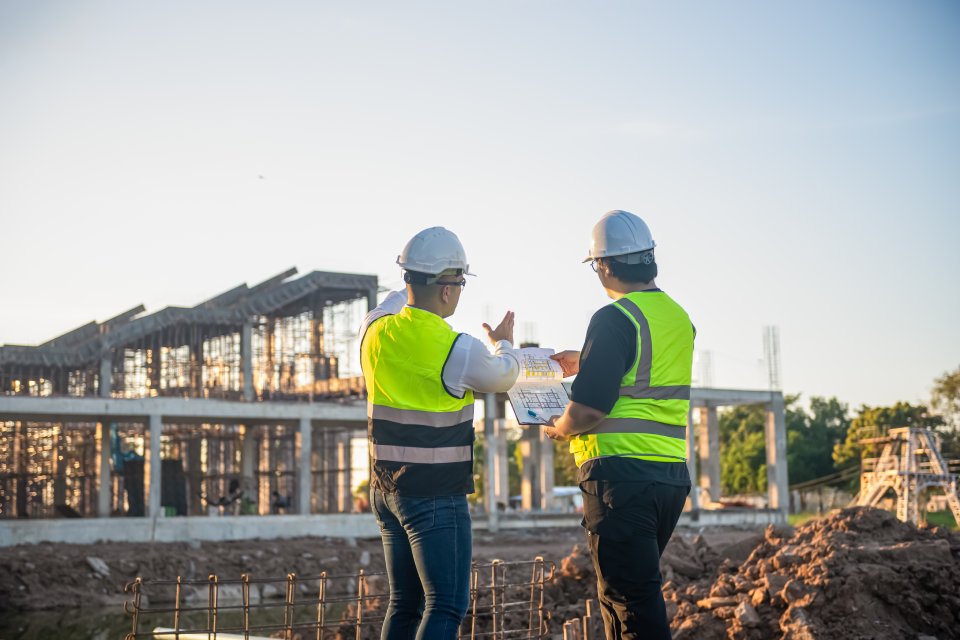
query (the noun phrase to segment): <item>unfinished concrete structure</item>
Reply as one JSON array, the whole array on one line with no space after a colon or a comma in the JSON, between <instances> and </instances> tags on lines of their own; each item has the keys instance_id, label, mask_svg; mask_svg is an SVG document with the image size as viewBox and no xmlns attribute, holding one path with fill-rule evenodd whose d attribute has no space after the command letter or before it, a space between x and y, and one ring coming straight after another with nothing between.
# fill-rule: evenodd
<instances>
[{"instance_id":1,"label":"unfinished concrete structure","mask_svg":"<svg viewBox=\"0 0 960 640\"><path fill-rule=\"evenodd\" d=\"M372 276L315 271L297 279L291 269L256 286L242 285L191 308L170 307L147 315L141 305L103 323L90 323L39 346L0 346L0 546L34 541L156 540L265 538L310 535L375 536L379 532L372 516L355 503L351 490L368 472L367 465L351 461L365 458L366 405L360 367L343 365L359 355L356 332L365 311L376 304L377 280ZM713 504L719 500L719 442L716 412L721 405L766 404L769 510L736 513L701 506L698 491L692 492L686 519L707 524L783 521L787 508L786 436L782 393L693 388L687 445L692 477L696 477ZM520 512L501 518L500 505L509 505L507 441L516 429L507 417L506 395L477 395L486 415L476 428L484 437L484 505L475 518L477 528L577 525L579 516L553 512L554 447L538 427L523 429L518 449L522 462Z\"/></svg>"},{"instance_id":2,"label":"unfinished concrete structure","mask_svg":"<svg viewBox=\"0 0 960 640\"><path fill-rule=\"evenodd\" d=\"M702 388L692 388L687 434L687 458L694 489L688 500L688 507L681 522L698 522L706 524L784 522L788 513L789 501L786 447L787 441L783 392ZM762 405L766 407L767 419L765 424L767 491L767 509L735 512L724 508L721 502L719 425L717 412L721 406ZM506 457L508 432L511 426L518 428L515 423L506 419L505 395L485 396L483 429L485 449L484 488L485 507L491 529L500 526L500 509L509 503ZM554 450L552 441L545 437L540 427L522 427L520 447L521 465L521 504L524 511L547 511L553 502L554 474ZM707 504L701 504L701 492L710 498Z\"/></svg>"},{"instance_id":3,"label":"unfinished concrete structure","mask_svg":"<svg viewBox=\"0 0 960 640\"><path fill-rule=\"evenodd\" d=\"M172 307L147 315L141 305L102 323L89 323L39 346L0 346L0 519L112 516L178 516L287 513L339 513L353 511L350 441L365 434L366 418L362 407L363 381L358 375L341 375L342 363L356 358L355 332L364 312L376 302L377 277L316 271L295 279L292 268L256 286L241 285L192 308ZM352 397L356 406L341 404Z\"/></svg>"}]
</instances>

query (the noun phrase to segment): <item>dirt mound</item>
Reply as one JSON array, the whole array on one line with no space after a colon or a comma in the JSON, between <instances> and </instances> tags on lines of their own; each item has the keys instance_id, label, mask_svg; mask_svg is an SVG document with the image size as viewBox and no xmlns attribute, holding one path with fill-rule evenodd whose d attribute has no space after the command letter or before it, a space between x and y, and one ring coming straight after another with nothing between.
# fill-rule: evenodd
<instances>
[{"instance_id":1,"label":"dirt mound","mask_svg":"<svg viewBox=\"0 0 960 640\"><path fill-rule=\"evenodd\" d=\"M942 640L960 638L960 538L941 529L919 529L882 510L857 508L839 511L795 529L768 527L763 540L742 564L729 559L720 562L711 576L711 561L701 561L705 571L698 579L692 566L664 556L665 574L672 571L672 579L665 581L664 590L675 640L692 638L707 640L726 638L752 640L771 638L831 640L865 638L917 638L924 634Z\"/></svg>"}]
</instances>

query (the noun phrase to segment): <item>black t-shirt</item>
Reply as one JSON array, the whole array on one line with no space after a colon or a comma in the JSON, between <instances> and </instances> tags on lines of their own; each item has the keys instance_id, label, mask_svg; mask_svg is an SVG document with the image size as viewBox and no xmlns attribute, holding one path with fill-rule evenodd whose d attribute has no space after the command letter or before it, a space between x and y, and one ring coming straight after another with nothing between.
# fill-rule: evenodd
<instances>
[{"instance_id":1,"label":"black t-shirt","mask_svg":"<svg viewBox=\"0 0 960 640\"><path fill-rule=\"evenodd\" d=\"M600 309L592 316L581 352L579 372L572 384L571 395L572 400L607 414L611 411L619 396L620 384L622 378L632 366L637 356L637 331L634 325L620 309L611 304ZM579 470L579 482L591 480L642 482L654 481L679 486L689 486L691 483L686 463L656 462L623 457L612 456L589 460Z\"/></svg>"}]
</instances>

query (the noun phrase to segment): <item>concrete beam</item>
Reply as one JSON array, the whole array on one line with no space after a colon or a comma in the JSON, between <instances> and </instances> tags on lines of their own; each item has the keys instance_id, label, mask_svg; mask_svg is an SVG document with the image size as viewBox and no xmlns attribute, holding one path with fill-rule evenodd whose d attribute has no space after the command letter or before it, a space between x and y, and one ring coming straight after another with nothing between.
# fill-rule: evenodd
<instances>
[{"instance_id":1,"label":"concrete beam","mask_svg":"<svg viewBox=\"0 0 960 640\"><path fill-rule=\"evenodd\" d=\"M95 422L102 418L111 418L113 422L126 421L145 422L150 415L158 414L166 423L220 423L227 422L247 424L254 423L298 423L301 418L332 421L345 426L365 427L367 422L365 401L343 403L334 401L305 403L255 402L157 397L137 399L77 397L0 396L0 419L17 420L31 419L36 420Z\"/></svg>"},{"instance_id":2,"label":"concrete beam","mask_svg":"<svg viewBox=\"0 0 960 640\"><path fill-rule=\"evenodd\" d=\"M774 401L778 394L782 399L782 393L777 391L721 389L694 387L691 391L691 406L697 407L710 405L715 406L732 406L748 404L767 404Z\"/></svg>"}]
</instances>

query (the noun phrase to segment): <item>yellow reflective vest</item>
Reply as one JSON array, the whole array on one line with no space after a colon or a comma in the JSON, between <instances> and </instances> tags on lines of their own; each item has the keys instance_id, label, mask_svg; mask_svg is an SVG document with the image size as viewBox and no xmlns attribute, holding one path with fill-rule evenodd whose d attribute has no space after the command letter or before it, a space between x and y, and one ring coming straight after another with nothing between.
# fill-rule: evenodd
<instances>
[{"instance_id":1,"label":"yellow reflective vest","mask_svg":"<svg viewBox=\"0 0 960 640\"><path fill-rule=\"evenodd\" d=\"M438 315L412 307L404 307L401 312L379 318L370 324L361 342L361 365L365 379L368 399L368 435L372 469L372 485L385 492L416 496L461 495L473 493L474 395L469 390L460 398L447 391L442 379L443 367L459 335Z\"/></svg>"},{"instance_id":2,"label":"yellow reflective vest","mask_svg":"<svg viewBox=\"0 0 960 640\"><path fill-rule=\"evenodd\" d=\"M689 410L694 337L694 330L688 315L683 308L662 291L631 292L612 304L630 319L637 331L637 351L632 365L621 380L619 397L609 415L591 431L574 437L569 444L578 468L591 459L611 456L629 457L657 462L682 462L686 460L686 429Z\"/></svg>"}]
</instances>

